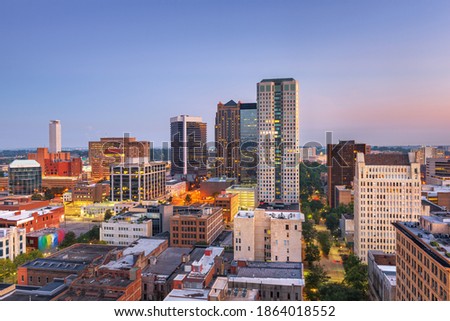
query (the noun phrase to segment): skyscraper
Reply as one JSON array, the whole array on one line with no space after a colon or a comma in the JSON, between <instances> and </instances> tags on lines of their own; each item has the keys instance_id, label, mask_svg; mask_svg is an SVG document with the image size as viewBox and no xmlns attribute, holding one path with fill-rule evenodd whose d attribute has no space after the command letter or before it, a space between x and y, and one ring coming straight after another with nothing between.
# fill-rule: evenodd
<instances>
[{"instance_id":1,"label":"skyscraper","mask_svg":"<svg viewBox=\"0 0 450 321\"><path fill-rule=\"evenodd\" d=\"M419 218L422 213L421 196L420 164L415 161L415 154L369 154L357 153L354 187L355 191L354 225L355 223L354 249L355 253L363 262L367 262L369 250L380 250L390 253L394 253L396 249L395 227L391 223L403 221L411 221L418 222Z\"/></svg>"},{"instance_id":2,"label":"skyscraper","mask_svg":"<svg viewBox=\"0 0 450 321\"><path fill-rule=\"evenodd\" d=\"M366 154L370 153L370 147L365 144L356 144L354 140L347 141L341 141L337 144L327 144L328 186L328 202L330 207L333 208L338 206L336 199L336 186L344 185L347 188L351 188L355 173L356 154L359 152Z\"/></svg>"},{"instance_id":3,"label":"skyscraper","mask_svg":"<svg viewBox=\"0 0 450 321\"><path fill-rule=\"evenodd\" d=\"M207 172L207 145L206 147L207 140L206 123L203 122L201 117L195 117L187 115L181 115L170 118L171 126L171 174L189 179L199 176L206 176Z\"/></svg>"},{"instance_id":4,"label":"skyscraper","mask_svg":"<svg viewBox=\"0 0 450 321\"><path fill-rule=\"evenodd\" d=\"M51 120L49 124L49 152L52 153L56 153L61 152L61 124L59 120Z\"/></svg>"},{"instance_id":5,"label":"skyscraper","mask_svg":"<svg viewBox=\"0 0 450 321\"><path fill-rule=\"evenodd\" d=\"M141 164L149 162L150 148L150 142L146 141L137 141L135 137L131 137L127 134L122 137L117 137L101 138L100 141L89 141L89 161L92 168L92 179L96 181L104 179L109 179L110 171L110 166L114 166L125 163L130 164Z\"/></svg>"},{"instance_id":6,"label":"skyscraper","mask_svg":"<svg viewBox=\"0 0 450 321\"><path fill-rule=\"evenodd\" d=\"M298 82L292 78L284 78L282 79L265 79L257 84L258 124L258 145L259 163L257 168L258 196L260 202L299 203L299 109Z\"/></svg>"},{"instance_id":7,"label":"skyscraper","mask_svg":"<svg viewBox=\"0 0 450 321\"><path fill-rule=\"evenodd\" d=\"M257 103L240 103L240 148L241 152L240 159L240 166L241 174L240 181L243 183L256 183L257 175L257 168L258 158L257 154L258 148L258 124Z\"/></svg>"},{"instance_id":8,"label":"skyscraper","mask_svg":"<svg viewBox=\"0 0 450 321\"><path fill-rule=\"evenodd\" d=\"M215 176L218 177L225 176L240 179L240 104L231 100L225 104L220 103L217 105L217 109L215 121L215 135L216 159Z\"/></svg>"}]
</instances>

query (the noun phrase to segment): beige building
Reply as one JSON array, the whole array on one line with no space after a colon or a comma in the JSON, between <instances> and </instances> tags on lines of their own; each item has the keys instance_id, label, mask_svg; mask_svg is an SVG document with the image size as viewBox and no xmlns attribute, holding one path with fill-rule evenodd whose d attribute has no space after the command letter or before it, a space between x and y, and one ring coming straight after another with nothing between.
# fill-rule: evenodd
<instances>
[{"instance_id":1,"label":"beige building","mask_svg":"<svg viewBox=\"0 0 450 321\"><path fill-rule=\"evenodd\" d=\"M147 218L139 213L123 213L125 214L113 216L108 222L101 223L100 236L100 240L105 242L110 245L114 245L127 246L142 237L152 237L152 220Z\"/></svg>"},{"instance_id":2,"label":"beige building","mask_svg":"<svg viewBox=\"0 0 450 321\"><path fill-rule=\"evenodd\" d=\"M234 218L238 211L239 199L238 195L236 194L222 192L222 193L218 195L215 199L214 206L223 208L223 218L225 222L231 222L235 219Z\"/></svg>"},{"instance_id":3,"label":"beige building","mask_svg":"<svg viewBox=\"0 0 450 321\"><path fill-rule=\"evenodd\" d=\"M7 228L0 228L0 259L7 259L14 260L15 257L23 253L26 253L26 230L21 228L13 227Z\"/></svg>"},{"instance_id":4,"label":"beige building","mask_svg":"<svg viewBox=\"0 0 450 321\"><path fill-rule=\"evenodd\" d=\"M301 247L301 240L302 236L301 229L301 224L304 219L304 215L297 211L270 211L262 209L256 209L253 211L239 211L234 220L234 260L261 261L286 262L302 262Z\"/></svg>"},{"instance_id":5,"label":"beige building","mask_svg":"<svg viewBox=\"0 0 450 321\"><path fill-rule=\"evenodd\" d=\"M418 221L422 213L421 194L420 165L415 160L414 154L366 154L358 153L354 181L355 197L354 201L355 207L355 224L354 247L355 254L366 264L369 250L379 250L389 253L395 253L395 229L392 223L399 221Z\"/></svg>"},{"instance_id":6,"label":"beige building","mask_svg":"<svg viewBox=\"0 0 450 321\"><path fill-rule=\"evenodd\" d=\"M450 232L450 215L446 214L433 216L425 216L421 217L420 222L401 222L395 223L397 243L396 262L397 281L396 292L396 301L448 301L450 297L450 240L449 236Z\"/></svg>"}]
</instances>

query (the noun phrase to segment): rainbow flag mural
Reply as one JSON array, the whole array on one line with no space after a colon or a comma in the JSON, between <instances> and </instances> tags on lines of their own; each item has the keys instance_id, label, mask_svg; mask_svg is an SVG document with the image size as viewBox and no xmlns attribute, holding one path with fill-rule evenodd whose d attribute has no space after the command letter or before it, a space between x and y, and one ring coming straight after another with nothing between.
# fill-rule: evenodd
<instances>
[{"instance_id":1,"label":"rainbow flag mural","mask_svg":"<svg viewBox=\"0 0 450 321\"><path fill-rule=\"evenodd\" d=\"M64 239L65 235L65 231L61 229L54 233L50 233L45 235L40 236L38 239L38 249L41 251L45 251L45 250L57 247Z\"/></svg>"}]
</instances>

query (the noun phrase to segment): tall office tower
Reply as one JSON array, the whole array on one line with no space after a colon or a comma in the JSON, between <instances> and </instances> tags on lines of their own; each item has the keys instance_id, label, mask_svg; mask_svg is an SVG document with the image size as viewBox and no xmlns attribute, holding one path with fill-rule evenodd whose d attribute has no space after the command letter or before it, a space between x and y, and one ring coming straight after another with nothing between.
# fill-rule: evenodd
<instances>
[{"instance_id":1,"label":"tall office tower","mask_svg":"<svg viewBox=\"0 0 450 321\"><path fill-rule=\"evenodd\" d=\"M255 184L257 179L257 170L258 157L257 153L258 149L258 126L257 103L240 103L240 142L241 158L240 163L241 177L240 179L242 183L248 183Z\"/></svg>"},{"instance_id":2,"label":"tall office tower","mask_svg":"<svg viewBox=\"0 0 450 321\"><path fill-rule=\"evenodd\" d=\"M59 120L51 120L49 124L49 152L52 153L57 153L61 152L61 124Z\"/></svg>"},{"instance_id":3,"label":"tall office tower","mask_svg":"<svg viewBox=\"0 0 450 321\"><path fill-rule=\"evenodd\" d=\"M171 175L183 177L188 179L199 176L206 176L207 172L207 138L206 123L203 122L201 117L195 117L187 115L182 115L170 118L171 126Z\"/></svg>"},{"instance_id":4,"label":"tall office tower","mask_svg":"<svg viewBox=\"0 0 450 321\"><path fill-rule=\"evenodd\" d=\"M236 178L240 181L240 104L231 100L225 104L220 103L217 105L217 109L215 121L215 137L216 157L215 176L219 177L223 176Z\"/></svg>"},{"instance_id":5,"label":"tall office tower","mask_svg":"<svg viewBox=\"0 0 450 321\"><path fill-rule=\"evenodd\" d=\"M104 179L109 179L110 173L110 166L113 166L125 163L130 164L143 164L149 162L150 148L150 142L146 141L136 141L136 138L125 135L122 137L117 137L101 138L100 141L89 141L89 160L92 170L91 176L93 181L98 181Z\"/></svg>"},{"instance_id":6,"label":"tall office tower","mask_svg":"<svg viewBox=\"0 0 450 321\"><path fill-rule=\"evenodd\" d=\"M163 198L166 194L165 176L166 176L166 162L149 162L151 163L129 164L121 164L114 166L112 166L110 179L111 185L111 201L134 201L139 202L145 200L157 200Z\"/></svg>"},{"instance_id":7,"label":"tall office tower","mask_svg":"<svg viewBox=\"0 0 450 321\"><path fill-rule=\"evenodd\" d=\"M354 222L355 226L354 245L355 253L363 262L367 262L368 250L379 250L389 253L394 253L396 249L395 239L395 229L392 223L402 221L418 221L422 213L421 196L420 164L416 162L414 154L368 154L358 153L357 155L354 185L355 194L354 199Z\"/></svg>"},{"instance_id":8,"label":"tall office tower","mask_svg":"<svg viewBox=\"0 0 450 321\"><path fill-rule=\"evenodd\" d=\"M270 202L299 203L299 109L298 82L292 78L283 79L265 79L257 84L258 124L258 145L259 163L257 168L258 198L260 202Z\"/></svg>"},{"instance_id":9,"label":"tall office tower","mask_svg":"<svg viewBox=\"0 0 450 321\"><path fill-rule=\"evenodd\" d=\"M444 158L446 153L442 150L435 147L429 146L425 146L420 148L415 151L416 155L417 162L421 165L426 165L426 163L427 159L434 158Z\"/></svg>"},{"instance_id":10,"label":"tall office tower","mask_svg":"<svg viewBox=\"0 0 450 321\"><path fill-rule=\"evenodd\" d=\"M33 160L15 160L9 165L8 169L9 185L10 193L14 195L30 195L41 191L42 185L42 177L41 166L37 161Z\"/></svg>"},{"instance_id":11,"label":"tall office tower","mask_svg":"<svg viewBox=\"0 0 450 321\"><path fill-rule=\"evenodd\" d=\"M370 146L363 144L356 144L354 140L347 141L341 141L337 144L327 144L328 186L328 202L330 207L334 208L339 205L336 201L336 186L344 186L351 189L355 173L356 154L360 152L361 153L366 154L370 153Z\"/></svg>"}]
</instances>

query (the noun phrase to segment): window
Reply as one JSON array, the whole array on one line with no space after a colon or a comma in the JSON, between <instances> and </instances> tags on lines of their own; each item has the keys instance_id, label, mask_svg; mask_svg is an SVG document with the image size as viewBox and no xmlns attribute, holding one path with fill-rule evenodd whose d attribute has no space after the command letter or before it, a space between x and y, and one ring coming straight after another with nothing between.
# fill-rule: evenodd
<instances>
[{"instance_id":1,"label":"window","mask_svg":"<svg viewBox=\"0 0 450 321\"><path fill-rule=\"evenodd\" d=\"M287 230L289 230L289 225L287 223L285 226L286 231Z\"/></svg>"}]
</instances>

